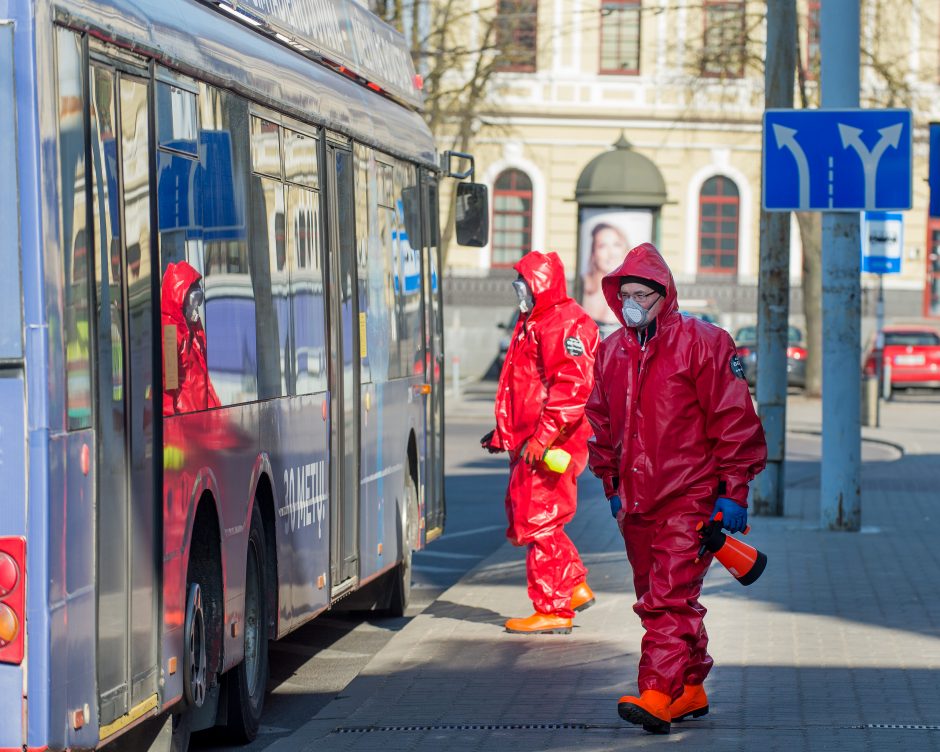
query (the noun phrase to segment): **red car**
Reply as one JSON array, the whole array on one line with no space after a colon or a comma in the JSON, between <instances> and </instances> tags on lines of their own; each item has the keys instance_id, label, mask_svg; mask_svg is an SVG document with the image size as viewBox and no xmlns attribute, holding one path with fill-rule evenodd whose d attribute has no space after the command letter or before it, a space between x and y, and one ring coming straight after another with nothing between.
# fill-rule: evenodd
<instances>
[{"instance_id":1,"label":"red car","mask_svg":"<svg viewBox=\"0 0 940 752\"><path fill-rule=\"evenodd\" d=\"M940 388L940 332L928 326L906 325L891 325L884 327L884 364L891 363L891 388L923 387ZM872 337L866 349L864 364L865 375L876 376L876 365L874 349L874 337Z\"/></svg>"}]
</instances>

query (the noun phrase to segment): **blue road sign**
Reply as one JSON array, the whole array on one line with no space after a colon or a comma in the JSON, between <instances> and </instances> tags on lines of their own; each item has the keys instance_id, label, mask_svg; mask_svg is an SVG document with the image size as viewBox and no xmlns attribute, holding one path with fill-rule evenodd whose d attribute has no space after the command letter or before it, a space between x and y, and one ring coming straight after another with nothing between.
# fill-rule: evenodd
<instances>
[{"instance_id":1,"label":"blue road sign","mask_svg":"<svg viewBox=\"0 0 940 752\"><path fill-rule=\"evenodd\" d=\"M898 210L910 209L912 204L912 119L910 110L860 110L767 110L764 117L763 161L763 207L769 211L831 211Z\"/></svg>"},{"instance_id":2,"label":"blue road sign","mask_svg":"<svg viewBox=\"0 0 940 752\"><path fill-rule=\"evenodd\" d=\"M903 247L903 213L879 212L865 212L862 225L861 239L862 243L862 258L861 271L880 274L900 273Z\"/></svg>"},{"instance_id":3,"label":"blue road sign","mask_svg":"<svg viewBox=\"0 0 940 752\"><path fill-rule=\"evenodd\" d=\"M930 196L929 201L929 216L933 218L940 217L940 123L932 122L929 126L929 172L928 179Z\"/></svg>"}]
</instances>

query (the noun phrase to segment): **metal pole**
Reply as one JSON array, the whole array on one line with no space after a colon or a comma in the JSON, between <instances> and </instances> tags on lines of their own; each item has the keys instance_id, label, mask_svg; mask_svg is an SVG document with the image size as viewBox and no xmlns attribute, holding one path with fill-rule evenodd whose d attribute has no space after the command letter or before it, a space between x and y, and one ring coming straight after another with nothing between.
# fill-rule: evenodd
<instances>
[{"instance_id":1,"label":"metal pole","mask_svg":"<svg viewBox=\"0 0 940 752\"><path fill-rule=\"evenodd\" d=\"M757 409L763 425L768 448L768 459L766 467L753 484L752 507L757 514L783 515L787 380L786 350L788 345L790 212L761 212L761 224L758 290L757 379ZM792 108L796 59L796 13L795 0L769 0L767 14L768 37L765 70L765 108Z\"/></svg>"},{"instance_id":2,"label":"metal pole","mask_svg":"<svg viewBox=\"0 0 940 752\"><path fill-rule=\"evenodd\" d=\"M823 218L823 390L822 407L821 526L833 530L857 531L861 528L860 475L861 465L860 378L856 377L860 361L861 284L860 279L860 224L858 212L825 212ZM860 30L859 19L859 0L826 0L821 6L821 87L823 108L857 108L859 103Z\"/></svg>"},{"instance_id":3,"label":"metal pole","mask_svg":"<svg viewBox=\"0 0 940 752\"><path fill-rule=\"evenodd\" d=\"M876 408L875 413L875 426L880 428L880 413L881 389L885 375L883 364L884 340L883 334L884 318L884 291L883 284L884 274L878 274L878 296L876 306L876 322L875 345L876 369L877 382L879 386L879 392L875 404Z\"/></svg>"}]
</instances>

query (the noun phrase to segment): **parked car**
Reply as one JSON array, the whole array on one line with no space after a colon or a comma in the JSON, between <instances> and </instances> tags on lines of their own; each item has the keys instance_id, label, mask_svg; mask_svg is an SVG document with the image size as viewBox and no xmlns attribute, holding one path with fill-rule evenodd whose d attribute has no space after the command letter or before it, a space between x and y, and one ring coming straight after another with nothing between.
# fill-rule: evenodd
<instances>
[{"instance_id":1,"label":"parked car","mask_svg":"<svg viewBox=\"0 0 940 752\"><path fill-rule=\"evenodd\" d=\"M788 329L787 368L787 385L801 388L805 386L806 359L807 353L803 339L803 332L798 328L791 325ZM738 353L744 366L746 380L751 387L756 386L757 370L757 326L744 326L739 329L734 337Z\"/></svg>"},{"instance_id":2,"label":"parked car","mask_svg":"<svg viewBox=\"0 0 940 752\"><path fill-rule=\"evenodd\" d=\"M884 349L883 362L891 364L891 385L893 389L914 387L933 388L940 388L940 332L928 326L906 325L888 325L883 328L884 338ZM865 375L876 376L875 334L871 336L867 345L863 361Z\"/></svg>"}]
</instances>

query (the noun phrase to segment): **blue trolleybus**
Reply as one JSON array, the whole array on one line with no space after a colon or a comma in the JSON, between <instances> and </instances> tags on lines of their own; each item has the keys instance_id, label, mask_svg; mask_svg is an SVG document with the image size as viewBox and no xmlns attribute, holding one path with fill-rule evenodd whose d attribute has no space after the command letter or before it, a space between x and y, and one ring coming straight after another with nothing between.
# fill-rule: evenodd
<instances>
[{"instance_id":1,"label":"blue trolleybus","mask_svg":"<svg viewBox=\"0 0 940 752\"><path fill-rule=\"evenodd\" d=\"M0 7L0 521L0 750L91 749L108 745L142 724L157 727L152 746L185 750L192 731L221 726L235 739L251 740L258 731L268 670L268 645L350 595L400 615L409 600L411 553L441 533L444 522L442 462L443 375L438 186L450 173L420 116L421 94L404 38L351 0L9 0Z\"/></svg>"}]
</instances>

